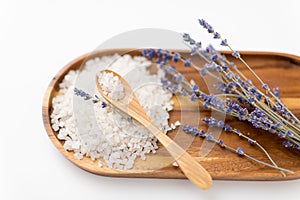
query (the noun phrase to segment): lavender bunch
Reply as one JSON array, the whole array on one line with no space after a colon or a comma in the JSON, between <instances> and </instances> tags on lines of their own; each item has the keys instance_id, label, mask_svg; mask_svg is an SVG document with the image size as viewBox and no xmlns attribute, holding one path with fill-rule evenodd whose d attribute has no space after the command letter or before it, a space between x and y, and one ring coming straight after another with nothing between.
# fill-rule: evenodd
<instances>
[{"instance_id":1,"label":"lavender bunch","mask_svg":"<svg viewBox=\"0 0 300 200\"><path fill-rule=\"evenodd\" d=\"M239 52L234 50L229 44L227 39L223 39L219 33L214 30L212 26L202 19L198 23L212 35L214 39L219 40L221 45L227 47L231 50L233 57L241 61L254 76L259 81L260 85L256 86L243 74L233 62L231 62L211 45L203 48L201 42L196 42L189 34L185 33L182 36L184 43L191 49L190 53L191 57L197 55L201 57L206 63L202 66L198 66L192 62L191 58L185 58L177 52L171 52L167 50L144 49L141 53L150 60L158 64L160 68L164 70L166 75L161 81L163 86L174 93L180 94L184 96L189 96L190 101L196 101L202 104L204 108L210 109L230 115L235 117L242 121L248 121L252 126L269 132L278 135L278 137L284 140L283 145L288 148L292 148L300 150L300 121L281 101L278 87L270 89L267 83L263 82L261 78L256 74L242 57ZM227 132L232 132L245 139L250 143L261 149L271 162L270 164L260 161L245 153L242 147L235 149L227 145L221 140L214 138L213 134L202 131L197 131L197 127L183 126L183 131L215 143L229 150L254 161L279 170L283 175L286 170L278 167L264 148L258 143L239 131L239 130L228 125L224 126L225 122L212 119L203 119L210 126L222 128ZM221 94L208 94L202 91L199 85L190 83L183 75L178 72L174 66L169 62L182 62L183 67L191 67L197 71L203 77L208 76L215 79L217 83L214 86Z\"/></svg>"},{"instance_id":2,"label":"lavender bunch","mask_svg":"<svg viewBox=\"0 0 300 200\"><path fill-rule=\"evenodd\" d=\"M188 96L191 101L196 101L202 104L204 108L211 109L237 117L241 120L245 120L249 114L247 108L243 107L232 99L228 98L224 100L219 97L224 96L239 97L235 94L228 95L227 93L222 93L217 95L211 94L206 94L205 92L201 91L199 85L190 83L183 75L176 70L174 66L167 64L171 61L176 62L182 62L185 67L189 67L191 66L199 71L199 73L203 75L203 67L201 68L193 64L190 58L188 59L183 58L179 53L170 52L166 50L143 49L141 52L144 56L158 64L160 68L164 70L166 75L161 81L162 85L167 89L174 93L184 96ZM221 140L214 137L213 133L207 133L203 130L198 131L196 127L192 127L189 125L184 125L182 129L187 133L207 140L208 141L213 142L226 149L236 153L237 154L245 157L253 161L278 170L282 173L283 176L286 176L285 172L292 173L294 172L278 167L276 164L264 148L256 141L250 138L235 128L230 127L230 125L225 126L225 122L217 120L213 118L204 118L203 121L207 123L211 127L216 127L222 129L227 132L232 132L245 139L251 144L258 146L264 153L270 161L271 164L258 160L251 156L245 153L243 147L234 148L226 144ZM204 75L208 75L219 80L219 78L213 74L210 66L204 65L207 67ZM223 68L227 68L226 66L222 66ZM194 53L193 49L191 53Z\"/></svg>"},{"instance_id":3,"label":"lavender bunch","mask_svg":"<svg viewBox=\"0 0 300 200\"><path fill-rule=\"evenodd\" d=\"M166 74L172 76L172 80L162 79L162 84L168 89L175 93L179 92L183 95L189 95L191 101L198 101L203 104L204 108L208 108L234 116L241 120L250 122L254 127L262 129L278 135L286 140L282 143L286 147L291 147L300 150L300 121L282 102L279 96L279 90L275 87L272 92L268 85L262 81L259 77L242 58L238 51L234 51L226 39L223 39L219 33L214 31L213 27L203 20L199 20L200 25L213 35L213 38L220 40L222 46L226 46L232 51L232 55L241 61L261 83L261 90L252 84L252 81L245 76L237 67L233 62L229 62L227 58L210 45L204 49L201 42L197 42L187 33L183 33L183 40L191 50L191 56L198 55L202 57L207 63L202 66L198 66L193 63L190 58L183 58L179 53L158 49L160 50L148 49L142 50L142 54L150 60L154 60L161 68L165 70ZM192 85L185 79L183 75L177 72L174 66L168 65L169 61L178 62L182 62L185 67L192 67L199 72L200 76L209 76L215 78L219 84L215 86L222 94L205 94L198 85ZM226 97L225 100L220 97Z\"/></svg>"},{"instance_id":4,"label":"lavender bunch","mask_svg":"<svg viewBox=\"0 0 300 200\"><path fill-rule=\"evenodd\" d=\"M219 33L214 31L213 27L201 18L198 23L211 34L212 34L214 38L221 41L221 45L229 48L232 52L232 56L241 61L260 83L261 91L253 85L251 80L247 79L237 68L233 63L229 63L232 68L236 73L230 70L219 70L223 77L223 83L220 83L220 88L224 93L238 95L236 99L240 102L249 107L250 106L256 109L242 117L242 119L249 121L254 127L263 129L276 134L281 138L287 139L282 143L286 147L293 147L299 150L300 142L300 122L298 118L294 116L292 112L283 104L279 96L279 92L278 88L274 88L272 92L268 85L256 74L241 56L238 51L233 50L226 39L223 39ZM209 46L204 53L202 50L202 55L207 58L209 57L209 60L212 65L214 64L224 66L228 63L228 60L211 46ZM190 47L196 46L189 43Z\"/></svg>"}]
</instances>

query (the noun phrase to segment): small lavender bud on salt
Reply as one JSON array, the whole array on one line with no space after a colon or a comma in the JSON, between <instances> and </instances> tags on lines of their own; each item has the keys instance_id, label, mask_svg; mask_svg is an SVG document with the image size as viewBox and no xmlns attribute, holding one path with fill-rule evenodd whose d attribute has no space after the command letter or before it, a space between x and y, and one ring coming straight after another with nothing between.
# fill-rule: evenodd
<instances>
[{"instance_id":1,"label":"small lavender bud on salt","mask_svg":"<svg viewBox=\"0 0 300 200\"><path fill-rule=\"evenodd\" d=\"M99 102L98 101L98 100L93 99L92 101L94 104Z\"/></svg>"}]
</instances>

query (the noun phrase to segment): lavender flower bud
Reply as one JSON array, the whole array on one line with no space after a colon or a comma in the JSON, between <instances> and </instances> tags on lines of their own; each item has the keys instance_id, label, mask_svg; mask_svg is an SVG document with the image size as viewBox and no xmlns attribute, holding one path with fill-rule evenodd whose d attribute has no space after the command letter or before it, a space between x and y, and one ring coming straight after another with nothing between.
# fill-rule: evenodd
<instances>
[{"instance_id":1,"label":"lavender flower bud","mask_svg":"<svg viewBox=\"0 0 300 200\"><path fill-rule=\"evenodd\" d=\"M184 66L187 67L191 65L191 59L188 59L184 61Z\"/></svg>"},{"instance_id":2,"label":"lavender flower bud","mask_svg":"<svg viewBox=\"0 0 300 200\"><path fill-rule=\"evenodd\" d=\"M224 46L228 46L227 39L223 39L221 42L221 45Z\"/></svg>"},{"instance_id":3,"label":"lavender flower bud","mask_svg":"<svg viewBox=\"0 0 300 200\"><path fill-rule=\"evenodd\" d=\"M221 35L217 32L215 32L213 38L216 39L220 39L221 37Z\"/></svg>"},{"instance_id":4,"label":"lavender flower bud","mask_svg":"<svg viewBox=\"0 0 300 200\"><path fill-rule=\"evenodd\" d=\"M240 55L238 51L234 51L232 54L233 57L238 58L240 57Z\"/></svg>"},{"instance_id":5,"label":"lavender flower bud","mask_svg":"<svg viewBox=\"0 0 300 200\"><path fill-rule=\"evenodd\" d=\"M188 33L184 33L183 35L183 39L185 42L189 42L191 39L190 35Z\"/></svg>"},{"instance_id":6,"label":"lavender flower bud","mask_svg":"<svg viewBox=\"0 0 300 200\"><path fill-rule=\"evenodd\" d=\"M263 89L268 90L268 85L264 83L262 86Z\"/></svg>"},{"instance_id":7,"label":"lavender flower bud","mask_svg":"<svg viewBox=\"0 0 300 200\"><path fill-rule=\"evenodd\" d=\"M239 146L236 150L236 153L239 155L244 155L244 149L240 147Z\"/></svg>"}]
</instances>

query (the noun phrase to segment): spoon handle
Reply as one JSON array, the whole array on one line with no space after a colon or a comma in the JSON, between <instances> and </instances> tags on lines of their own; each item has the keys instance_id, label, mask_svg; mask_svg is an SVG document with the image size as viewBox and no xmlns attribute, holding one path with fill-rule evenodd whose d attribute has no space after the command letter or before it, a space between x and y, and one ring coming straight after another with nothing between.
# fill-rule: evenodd
<instances>
[{"instance_id":1,"label":"spoon handle","mask_svg":"<svg viewBox=\"0 0 300 200\"><path fill-rule=\"evenodd\" d=\"M130 103L126 104L126 107L123 106L117 103L116 105L122 110L127 113L147 128L161 143L168 151L171 155L176 161L180 168L187 178L197 186L202 189L208 189L212 184L212 179L209 173L197 162L181 147L166 135L159 130L152 122L139 103L135 95L132 95Z\"/></svg>"},{"instance_id":2,"label":"spoon handle","mask_svg":"<svg viewBox=\"0 0 300 200\"><path fill-rule=\"evenodd\" d=\"M208 189L212 184L212 179L209 173L189 154L181 147L166 135L159 130L156 126L151 123L147 126L146 126L150 132L156 136L156 137L168 151L171 155L176 161L180 168L187 178L191 181L197 186L202 189Z\"/></svg>"}]
</instances>

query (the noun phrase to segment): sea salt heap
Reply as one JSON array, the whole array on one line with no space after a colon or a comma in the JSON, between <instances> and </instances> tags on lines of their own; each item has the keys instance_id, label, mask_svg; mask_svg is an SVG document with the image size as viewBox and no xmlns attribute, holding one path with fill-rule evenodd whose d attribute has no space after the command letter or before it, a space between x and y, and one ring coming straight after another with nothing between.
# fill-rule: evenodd
<instances>
[{"instance_id":1,"label":"sea salt heap","mask_svg":"<svg viewBox=\"0 0 300 200\"><path fill-rule=\"evenodd\" d=\"M168 111L173 109L171 98L172 94L161 86L160 79L163 74L162 70L152 76L146 68L152 64L143 57L137 57L113 55L88 60L80 71L71 71L65 76L60 86L59 95L52 99L52 104L53 110L51 114L51 121L53 130L58 132L57 138L64 141L64 148L69 151L73 151L76 158L81 159L86 156L98 162L99 167L105 166L110 168L119 169L130 169L134 167L134 161L138 158L145 160L148 153L155 153L158 147L156 138L144 127L127 115L109 105L104 108L100 103L93 104L91 101L86 101L81 98L73 95L75 86L91 94L95 94L104 102L104 98L97 91L94 78L96 73L104 69L111 64L114 71L121 75L130 85L143 108L157 126L165 133L179 124L174 124L171 128L168 123L169 116ZM112 98L121 99L124 95L124 89L119 79L113 77L111 73L101 74L101 86L106 88Z\"/></svg>"}]
</instances>

